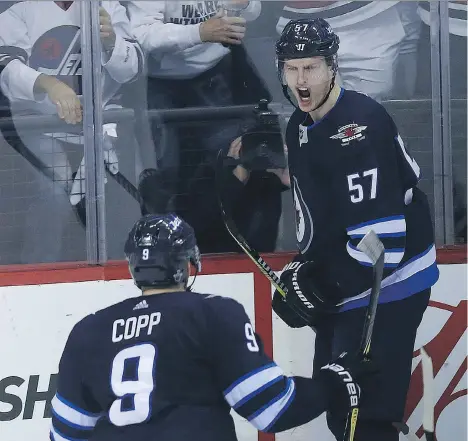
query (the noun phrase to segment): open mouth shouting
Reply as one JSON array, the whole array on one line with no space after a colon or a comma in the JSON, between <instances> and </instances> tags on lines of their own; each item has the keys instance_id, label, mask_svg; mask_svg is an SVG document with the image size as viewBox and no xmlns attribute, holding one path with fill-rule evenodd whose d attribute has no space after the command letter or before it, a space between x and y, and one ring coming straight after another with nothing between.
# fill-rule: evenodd
<instances>
[{"instance_id":1,"label":"open mouth shouting","mask_svg":"<svg viewBox=\"0 0 468 441\"><path fill-rule=\"evenodd\" d=\"M310 94L310 90L306 87L298 87L296 88L299 99L301 103L306 104L310 103L311 99Z\"/></svg>"}]
</instances>

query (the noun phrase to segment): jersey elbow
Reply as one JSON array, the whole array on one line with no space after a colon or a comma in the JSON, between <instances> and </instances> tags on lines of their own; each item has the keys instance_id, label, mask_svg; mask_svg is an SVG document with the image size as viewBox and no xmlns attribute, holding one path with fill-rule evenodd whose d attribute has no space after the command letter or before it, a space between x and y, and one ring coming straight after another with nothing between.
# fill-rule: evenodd
<instances>
[{"instance_id":1,"label":"jersey elbow","mask_svg":"<svg viewBox=\"0 0 468 441\"><path fill-rule=\"evenodd\" d=\"M370 231L374 231L382 242L385 250L385 254L384 258L385 268L395 268L399 265L405 254L406 236L406 223L405 216L402 214L372 220L347 228L347 232L349 239L346 245L346 249L349 256L364 266L373 266L370 258L360 251L358 245L361 239Z\"/></svg>"}]
</instances>

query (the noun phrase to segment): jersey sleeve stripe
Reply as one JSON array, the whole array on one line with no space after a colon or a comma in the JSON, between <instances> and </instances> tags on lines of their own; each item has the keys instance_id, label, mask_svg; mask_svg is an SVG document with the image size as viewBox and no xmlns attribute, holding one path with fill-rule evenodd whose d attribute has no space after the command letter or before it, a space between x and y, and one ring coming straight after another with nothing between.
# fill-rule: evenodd
<instances>
[{"instance_id":1,"label":"jersey sleeve stripe","mask_svg":"<svg viewBox=\"0 0 468 441\"><path fill-rule=\"evenodd\" d=\"M406 236L406 232L404 230L403 232L389 233L382 233L378 234L378 235L380 239L391 238L405 237ZM352 239L361 239L365 236L364 232L359 234L349 234L348 236Z\"/></svg>"},{"instance_id":2,"label":"jersey sleeve stripe","mask_svg":"<svg viewBox=\"0 0 468 441\"><path fill-rule=\"evenodd\" d=\"M80 439L67 437L64 435L60 433L54 428L52 426L50 433L50 437L51 441L88 441L85 439Z\"/></svg>"},{"instance_id":3,"label":"jersey sleeve stripe","mask_svg":"<svg viewBox=\"0 0 468 441\"><path fill-rule=\"evenodd\" d=\"M405 251L404 248L395 248L391 249L385 249L384 262L386 267L392 267L397 266L402 259ZM368 256L356 248L349 242L348 242L346 246L348 254L354 259L360 263L366 266L371 266L372 262Z\"/></svg>"},{"instance_id":4,"label":"jersey sleeve stripe","mask_svg":"<svg viewBox=\"0 0 468 441\"><path fill-rule=\"evenodd\" d=\"M283 392L282 392L267 404L247 418L258 430L267 431L287 409L293 400L295 392L295 381L290 377Z\"/></svg>"},{"instance_id":5,"label":"jersey sleeve stripe","mask_svg":"<svg viewBox=\"0 0 468 441\"><path fill-rule=\"evenodd\" d=\"M355 235L363 235L367 234L370 230L374 230L375 233L379 235L383 233L384 234L406 233L406 223L404 215L399 215L395 216L387 217L369 221L346 228L348 236Z\"/></svg>"},{"instance_id":6,"label":"jersey sleeve stripe","mask_svg":"<svg viewBox=\"0 0 468 441\"><path fill-rule=\"evenodd\" d=\"M85 415L90 417L94 417L98 418L102 416L102 414L98 413L94 413L81 408L73 403L66 399L57 392L56 395L57 399L61 401L62 403L75 410Z\"/></svg>"},{"instance_id":7,"label":"jersey sleeve stripe","mask_svg":"<svg viewBox=\"0 0 468 441\"><path fill-rule=\"evenodd\" d=\"M435 246L432 245L422 253L415 256L407 261L399 268L383 280L381 286L381 293L379 303L384 303L397 296L397 299L402 299L429 287L434 284L438 277L438 269L436 263L436 255ZM361 307L368 306L371 288L357 295L346 299L339 304L340 308L339 312L342 312ZM420 274L423 278L415 285L412 281L418 278Z\"/></svg>"},{"instance_id":8,"label":"jersey sleeve stripe","mask_svg":"<svg viewBox=\"0 0 468 441\"><path fill-rule=\"evenodd\" d=\"M79 430L87 431L92 430L94 429L94 425L93 427L89 426L83 426L69 421L57 413L54 408L52 408L52 412L54 417L61 422L67 426L74 429Z\"/></svg>"},{"instance_id":9,"label":"jersey sleeve stripe","mask_svg":"<svg viewBox=\"0 0 468 441\"><path fill-rule=\"evenodd\" d=\"M4 67L12 61L14 60L18 60L24 64L26 64L28 60L28 55L26 51L18 47L12 46L0 46L0 67Z\"/></svg>"},{"instance_id":10,"label":"jersey sleeve stripe","mask_svg":"<svg viewBox=\"0 0 468 441\"><path fill-rule=\"evenodd\" d=\"M56 394L52 401L52 408L54 413L58 419L72 427L84 430L93 429L100 417L100 415L91 415L83 410L76 407L77 406L71 407L69 402L65 400L57 394Z\"/></svg>"},{"instance_id":11,"label":"jersey sleeve stripe","mask_svg":"<svg viewBox=\"0 0 468 441\"><path fill-rule=\"evenodd\" d=\"M144 60L144 53L139 44L137 40L129 38L124 38L124 40L135 48L137 56L138 64L138 74L136 75L134 80L138 78L139 74L143 73L145 63Z\"/></svg>"},{"instance_id":12,"label":"jersey sleeve stripe","mask_svg":"<svg viewBox=\"0 0 468 441\"><path fill-rule=\"evenodd\" d=\"M395 140L398 144L401 150L404 157L408 163L408 164L413 171L415 175L419 180L420 176L420 168L416 161L412 158L411 158L407 152L402 139L400 135L398 134L395 138Z\"/></svg>"},{"instance_id":13,"label":"jersey sleeve stripe","mask_svg":"<svg viewBox=\"0 0 468 441\"><path fill-rule=\"evenodd\" d=\"M255 370L245 376L242 377L225 390L224 395L226 400L230 406L234 408L239 406L247 401L247 397L251 398L264 390L267 386L272 384L276 380L283 377L284 375L283 371L275 363L261 367L263 368Z\"/></svg>"},{"instance_id":14,"label":"jersey sleeve stripe","mask_svg":"<svg viewBox=\"0 0 468 441\"><path fill-rule=\"evenodd\" d=\"M253 398L258 395L269 387L276 383L284 378L281 374L275 378L262 386L251 393L236 403L233 407L235 410L237 409Z\"/></svg>"}]
</instances>

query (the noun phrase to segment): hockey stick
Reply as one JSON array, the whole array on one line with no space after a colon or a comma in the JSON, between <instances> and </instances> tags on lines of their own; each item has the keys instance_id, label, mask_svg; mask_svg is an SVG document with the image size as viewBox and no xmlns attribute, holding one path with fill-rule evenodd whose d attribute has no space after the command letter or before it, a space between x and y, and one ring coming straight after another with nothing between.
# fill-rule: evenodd
<instances>
[{"instance_id":1,"label":"hockey stick","mask_svg":"<svg viewBox=\"0 0 468 441\"><path fill-rule=\"evenodd\" d=\"M110 171L109 166L105 164L106 171L129 195L139 203L142 204L142 199L140 194L138 190L120 171L114 174Z\"/></svg>"},{"instance_id":2,"label":"hockey stick","mask_svg":"<svg viewBox=\"0 0 468 441\"><path fill-rule=\"evenodd\" d=\"M373 268L373 278L371 292L363 327L363 331L359 351L364 361L369 360L369 358L373 331L377 309L379 298L384 266L384 246L373 230L370 230L356 246L361 251L371 260ZM344 441L353 441L359 412L359 401L355 406L351 406L347 418L344 436Z\"/></svg>"},{"instance_id":3,"label":"hockey stick","mask_svg":"<svg viewBox=\"0 0 468 441\"><path fill-rule=\"evenodd\" d=\"M403 434L408 441L420 441L419 439L414 433L410 432L410 429L407 424L403 422L398 422L400 423L393 423L393 425L397 430Z\"/></svg>"},{"instance_id":4,"label":"hockey stick","mask_svg":"<svg viewBox=\"0 0 468 441\"><path fill-rule=\"evenodd\" d=\"M361 354L365 360L369 357L370 350L373 331L379 298L384 266L384 246L373 230L370 230L358 244L357 248L365 254L371 259L373 268L373 278L369 304L367 308L363 331L360 348Z\"/></svg>"},{"instance_id":5,"label":"hockey stick","mask_svg":"<svg viewBox=\"0 0 468 441\"><path fill-rule=\"evenodd\" d=\"M425 435L427 441L435 441L434 426L434 380L432 359L422 347L421 350L422 373L423 385L423 428Z\"/></svg>"},{"instance_id":6,"label":"hockey stick","mask_svg":"<svg viewBox=\"0 0 468 441\"><path fill-rule=\"evenodd\" d=\"M218 201L223 221L229 233L245 253L254 263L267 278L280 294L285 298L287 294L287 288L271 268L259 254L255 249L250 246L238 230L234 222L227 213L225 206L223 202L222 191L223 186L222 184L223 156L223 151L219 150L217 158L216 177L217 185Z\"/></svg>"}]
</instances>

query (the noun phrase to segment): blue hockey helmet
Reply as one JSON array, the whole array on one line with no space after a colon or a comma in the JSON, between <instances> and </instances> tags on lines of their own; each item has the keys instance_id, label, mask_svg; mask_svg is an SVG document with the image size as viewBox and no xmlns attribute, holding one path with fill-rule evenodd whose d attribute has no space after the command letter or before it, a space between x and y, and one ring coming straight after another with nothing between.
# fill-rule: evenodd
<instances>
[{"instance_id":1,"label":"blue hockey helmet","mask_svg":"<svg viewBox=\"0 0 468 441\"><path fill-rule=\"evenodd\" d=\"M281 35L276 44L276 54L278 61L285 61L289 59L293 59L315 57L320 57L328 58L333 56L338 52L340 39L334 32L327 21L322 18L304 18L291 21L285 26Z\"/></svg>"},{"instance_id":2,"label":"blue hockey helmet","mask_svg":"<svg viewBox=\"0 0 468 441\"><path fill-rule=\"evenodd\" d=\"M197 273L201 270L201 259L193 228L178 216L173 214L160 215L150 214L144 216L136 222L129 234L124 249L132 277L136 285L140 288L144 287L161 288L182 284L187 285L189 274L189 262L195 267Z\"/></svg>"}]
</instances>

